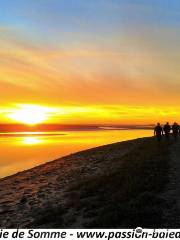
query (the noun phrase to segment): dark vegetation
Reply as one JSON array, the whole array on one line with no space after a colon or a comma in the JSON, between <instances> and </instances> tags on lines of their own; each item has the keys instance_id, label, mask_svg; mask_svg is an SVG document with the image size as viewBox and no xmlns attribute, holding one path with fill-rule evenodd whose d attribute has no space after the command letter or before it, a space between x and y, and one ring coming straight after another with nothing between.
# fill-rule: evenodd
<instances>
[{"instance_id":1,"label":"dark vegetation","mask_svg":"<svg viewBox=\"0 0 180 240\"><path fill-rule=\"evenodd\" d=\"M78 221L83 222L80 227L89 228L134 228L138 226L146 228L160 228L164 226L164 209L169 207L165 199L159 196L168 182L169 156L169 150L170 142L165 142L159 143L153 138L141 139L141 144L139 144L128 153L122 157L118 157L110 160L104 156L101 160L101 171L97 174L93 174L83 178L79 177L75 183L68 187L66 195L66 203L63 207L47 207L39 213L39 218L33 223L33 227L58 227L63 228L78 227Z\"/></svg>"}]
</instances>

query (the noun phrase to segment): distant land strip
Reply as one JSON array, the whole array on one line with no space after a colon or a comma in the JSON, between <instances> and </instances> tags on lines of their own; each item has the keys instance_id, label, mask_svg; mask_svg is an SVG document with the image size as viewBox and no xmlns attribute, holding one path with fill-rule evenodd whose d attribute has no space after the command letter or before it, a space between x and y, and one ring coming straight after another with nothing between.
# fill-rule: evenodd
<instances>
[{"instance_id":1,"label":"distant land strip","mask_svg":"<svg viewBox=\"0 0 180 240\"><path fill-rule=\"evenodd\" d=\"M120 130L147 129L152 129L154 125L153 124L145 125L95 125L91 124L87 125L71 125L51 124L39 124L35 125L15 124L0 124L0 133L4 133L21 132L44 132L63 131L87 131L114 130Z\"/></svg>"}]
</instances>

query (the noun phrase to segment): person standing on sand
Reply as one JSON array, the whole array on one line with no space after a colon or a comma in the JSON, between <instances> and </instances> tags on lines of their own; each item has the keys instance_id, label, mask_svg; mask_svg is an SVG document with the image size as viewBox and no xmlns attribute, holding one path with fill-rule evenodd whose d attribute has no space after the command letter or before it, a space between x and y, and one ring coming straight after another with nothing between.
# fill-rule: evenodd
<instances>
[{"instance_id":1,"label":"person standing on sand","mask_svg":"<svg viewBox=\"0 0 180 240\"><path fill-rule=\"evenodd\" d=\"M180 132L180 128L178 124L175 122L172 126L173 135L175 140L177 140L179 132Z\"/></svg>"},{"instance_id":2,"label":"person standing on sand","mask_svg":"<svg viewBox=\"0 0 180 240\"><path fill-rule=\"evenodd\" d=\"M162 138L163 130L160 124L161 123L157 123L156 127L154 129L154 134L159 142L160 142Z\"/></svg>"},{"instance_id":3,"label":"person standing on sand","mask_svg":"<svg viewBox=\"0 0 180 240\"><path fill-rule=\"evenodd\" d=\"M169 140L170 130L171 132L171 125L170 127L169 122L167 122L164 126L164 128L163 129L167 140Z\"/></svg>"}]
</instances>

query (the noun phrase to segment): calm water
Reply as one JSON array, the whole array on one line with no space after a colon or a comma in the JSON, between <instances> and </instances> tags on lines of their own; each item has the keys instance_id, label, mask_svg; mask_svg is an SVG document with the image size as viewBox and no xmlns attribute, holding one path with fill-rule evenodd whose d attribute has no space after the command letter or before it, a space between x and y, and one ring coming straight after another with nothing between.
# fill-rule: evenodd
<instances>
[{"instance_id":1,"label":"calm water","mask_svg":"<svg viewBox=\"0 0 180 240\"><path fill-rule=\"evenodd\" d=\"M0 177L8 176L19 171L25 170L46 162L77 151L86 149L102 145L120 141L128 140L140 137L152 136L152 130L108 130L104 131L103 130L99 131L80 131L66 132L46 134L35 134L31 135L25 134L16 134L0 135Z\"/></svg>"}]
</instances>

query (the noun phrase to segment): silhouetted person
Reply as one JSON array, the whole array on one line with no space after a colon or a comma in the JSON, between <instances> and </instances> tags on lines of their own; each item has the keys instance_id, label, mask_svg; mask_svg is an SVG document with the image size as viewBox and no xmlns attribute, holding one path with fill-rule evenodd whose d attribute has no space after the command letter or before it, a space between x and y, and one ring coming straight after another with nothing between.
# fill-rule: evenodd
<instances>
[{"instance_id":1,"label":"silhouetted person","mask_svg":"<svg viewBox=\"0 0 180 240\"><path fill-rule=\"evenodd\" d=\"M175 122L172 126L173 135L175 140L177 140L179 132L180 132L180 128L178 124Z\"/></svg>"},{"instance_id":2,"label":"silhouetted person","mask_svg":"<svg viewBox=\"0 0 180 240\"><path fill-rule=\"evenodd\" d=\"M171 127L168 122L164 125L164 128L163 129L167 140L169 140L170 130L171 132Z\"/></svg>"},{"instance_id":3,"label":"silhouetted person","mask_svg":"<svg viewBox=\"0 0 180 240\"><path fill-rule=\"evenodd\" d=\"M160 142L162 138L163 130L160 124L161 123L157 123L156 127L154 129L154 134L159 142Z\"/></svg>"}]
</instances>

